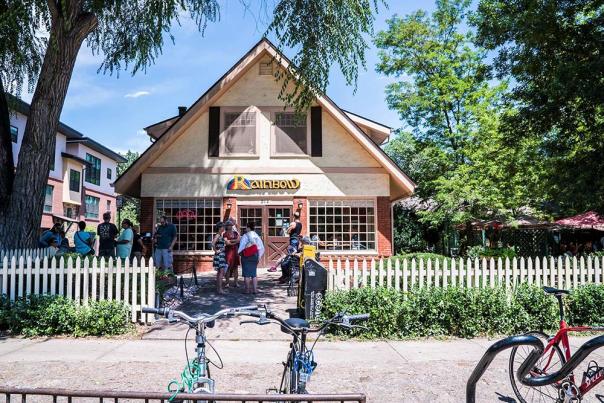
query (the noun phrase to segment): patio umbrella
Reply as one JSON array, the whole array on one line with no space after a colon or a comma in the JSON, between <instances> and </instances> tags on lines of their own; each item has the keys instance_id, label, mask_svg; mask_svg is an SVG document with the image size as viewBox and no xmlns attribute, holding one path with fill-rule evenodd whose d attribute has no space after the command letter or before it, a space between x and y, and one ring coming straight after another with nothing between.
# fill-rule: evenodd
<instances>
[{"instance_id":1,"label":"patio umbrella","mask_svg":"<svg viewBox=\"0 0 604 403\"><path fill-rule=\"evenodd\" d=\"M556 224L567 227L579 229L593 229L601 231L604 231L604 217L593 211L590 211L574 216L562 219L555 221Z\"/></svg>"}]
</instances>

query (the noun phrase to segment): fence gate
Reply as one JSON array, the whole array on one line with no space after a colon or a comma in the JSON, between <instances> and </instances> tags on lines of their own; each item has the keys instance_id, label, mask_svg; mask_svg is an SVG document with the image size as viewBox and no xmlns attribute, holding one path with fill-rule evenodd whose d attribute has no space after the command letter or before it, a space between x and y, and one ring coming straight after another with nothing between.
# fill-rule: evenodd
<instances>
[{"instance_id":1,"label":"fence gate","mask_svg":"<svg viewBox=\"0 0 604 403\"><path fill-rule=\"evenodd\" d=\"M116 403L120 401L138 401L145 403L152 401L165 403L171 399L172 394L165 392L132 392L108 390L72 390L52 388L20 388L0 387L0 403L25 403L30 402L67 403L89 401L102 403L106 400ZM175 396L175 400L224 402L243 402L247 403L256 402L337 402L366 403L366 397L362 394L318 394L296 395L264 394L194 394L182 393Z\"/></svg>"}]
</instances>

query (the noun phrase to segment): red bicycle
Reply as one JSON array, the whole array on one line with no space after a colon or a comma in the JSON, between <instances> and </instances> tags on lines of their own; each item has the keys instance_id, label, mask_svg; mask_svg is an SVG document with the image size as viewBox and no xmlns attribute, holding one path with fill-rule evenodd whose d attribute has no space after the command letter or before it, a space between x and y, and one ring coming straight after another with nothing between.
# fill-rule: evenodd
<instances>
[{"instance_id":1,"label":"red bicycle","mask_svg":"<svg viewBox=\"0 0 604 403\"><path fill-rule=\"evenodd\" d=\"M561 403L572 402L580 402L584 395L604 379L604 367L600 367L595 361L590 361L579 386L575 382L575 378L573 373L561 381L553 384L541 387L530 387L522 384L517 378L516 373L531 351L531 347L521 346L512 348L509 364L509 375L514 393L521 403L536 402L557 402ZM570 332L604 332L604 327L579 326L573 327L568 325L564 318L564 311L562 299L563 295L568 295L571 291L547 287L543 287L544 292L555 296L558 300L560 320L560 328L552 338L542 332L536 331L527 333L544 340L545 348L540 359L530 373L533 376L542 376L556 372L572 357L568 334Z\"/></svg>"}]
</instances>

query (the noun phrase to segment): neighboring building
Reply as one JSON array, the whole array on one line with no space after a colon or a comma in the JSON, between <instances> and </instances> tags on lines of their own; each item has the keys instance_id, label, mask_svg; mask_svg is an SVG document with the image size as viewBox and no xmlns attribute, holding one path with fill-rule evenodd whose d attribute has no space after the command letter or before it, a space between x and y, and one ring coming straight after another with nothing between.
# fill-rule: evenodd
<instances>
[{"instance_id":1,"label":"neighboring building","mask_svg":"<svg viewBox=\"0 0 604 403\"><path fill-rule=\"evenodd\" d=\"M392 203L412 195L415 185L378 146L389 138L390 128L366 118L342 110L325 96L319 97L305 116L297 115L277 98L282 85L274 79L275 69L284 68L290 63L264 38L188 109L179 107L179 115L145 128L155 143L116 181L116 191L141 198L141 231L150 232L163 213L178 227L178 241L174 249L177 270L195 266L203 270L211 268L211 243L215 223L230 217L242 228L249 221L255 221L268 249L262 264L269 265L282 256L289 242L282 230L292 219L294 212L300 211L304 234L319 238L323 258L332 255L354 255L387 256L392 254Z\"/></svg>"},{"instance_id":2,"label":"neighboring building","mask_svg":"<svg viewBox=\"0 0 604 403\"><path fill-rule=\"evenodd\" d=\"M42 229L50 228L57 220L68 222L74 222L82 219L93 225L100 221L102 214L106 211L110 211L115 219L116 205L116 195L113 184L117 176L116 168L118 163L127 162L123 157L77 131L63 123L59 123L56 139L56 145L54 155L49 174L41 226ZM15 100L16 104L10 116L11 133L13 142L13 153L16 166L29 111L29 105L23 101Z\"/></svg>"}]
</instances>

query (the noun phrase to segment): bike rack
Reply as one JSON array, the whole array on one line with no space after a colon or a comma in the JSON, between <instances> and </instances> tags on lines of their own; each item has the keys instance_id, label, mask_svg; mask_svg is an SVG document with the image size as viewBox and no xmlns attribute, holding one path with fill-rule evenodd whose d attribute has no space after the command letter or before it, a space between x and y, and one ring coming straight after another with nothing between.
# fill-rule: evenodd
<instances>
[{"instance_id":1,"label":"bike rack","mask_svg":"<svg viewBox=\"0 0 604 403\"><path fill-rule=\"evenodd\" d=\"M547 375L535 377L528 375L530 371L542 355L544 348L542 341L535 336L526 335L512 336L501 340L489 347L475 368L467 382L466 393L466 403L475 403L476 384L482 376L497 354L509 348L524 345L532 346L534 348L517 370L517 377L522 384L532 387L539 387L548 385L560 381L566 377L595 350L604 346L604 335L596 337L584 343L558 371Z\"/></svg>"},{"instance_id":2,"label":"bike rack","mask_svg":"<svg viewBox=\"0 0 604 403\"><path fill-rule=\"evenodd\" d=\"M547 375L535 377L527 376L534 364L528 362L528 357L517 370L517 375L521 383L527 386L536 387L548 385L559 381L563 379L575 369L580 363L584 361L587 356L600 347L604 346L604 335L589 340L582 345L558 371Z\"/></svg>"},{"instance_id":3,"label":"bike rack","mask_svg":"<svg viewBox=\"0 0 604 403\"><path fill-rule=\"evenodd\" d=\"M510 348L525 345L532 346L533 350L528 356L521 367L524 369L526 363L529 369L535 364L541 355L544 349L543 343L537 337L528 335L521 335L517 336L512 336L498 341L489 347L473 371L468 380L466 388L466 403L475 403L476 399L476 385L495 357L501 352Z\"/></svg>"},{"instance_id":4,"label":"bike rack","mask_svg":"<svg viewBox=\"0 0 604 403\"><path fill-rule=\"evenodd\" d=\"M166 392L136 392L105 390L72 390L53 388L22 388L0 387L0 396L5 395L5 403L11 403L11 396L15 395L21 398L21 403L27 403L27 398L34 396L47 396L52 397L52 402L56 403L58 398L66 398L68 403L72 403L74 399L99 399L99 403L103 403L105 399L118 403L119 400L140 400L147 403L151 400L163 402L169 402L174 394ZM255 402L341 402L366 403L366 397L362 394L307 394L303 395L269 394L200 394L180 393L173 397L177 400L240 402L244 403Z\"/></svg>"}]
</instances>

